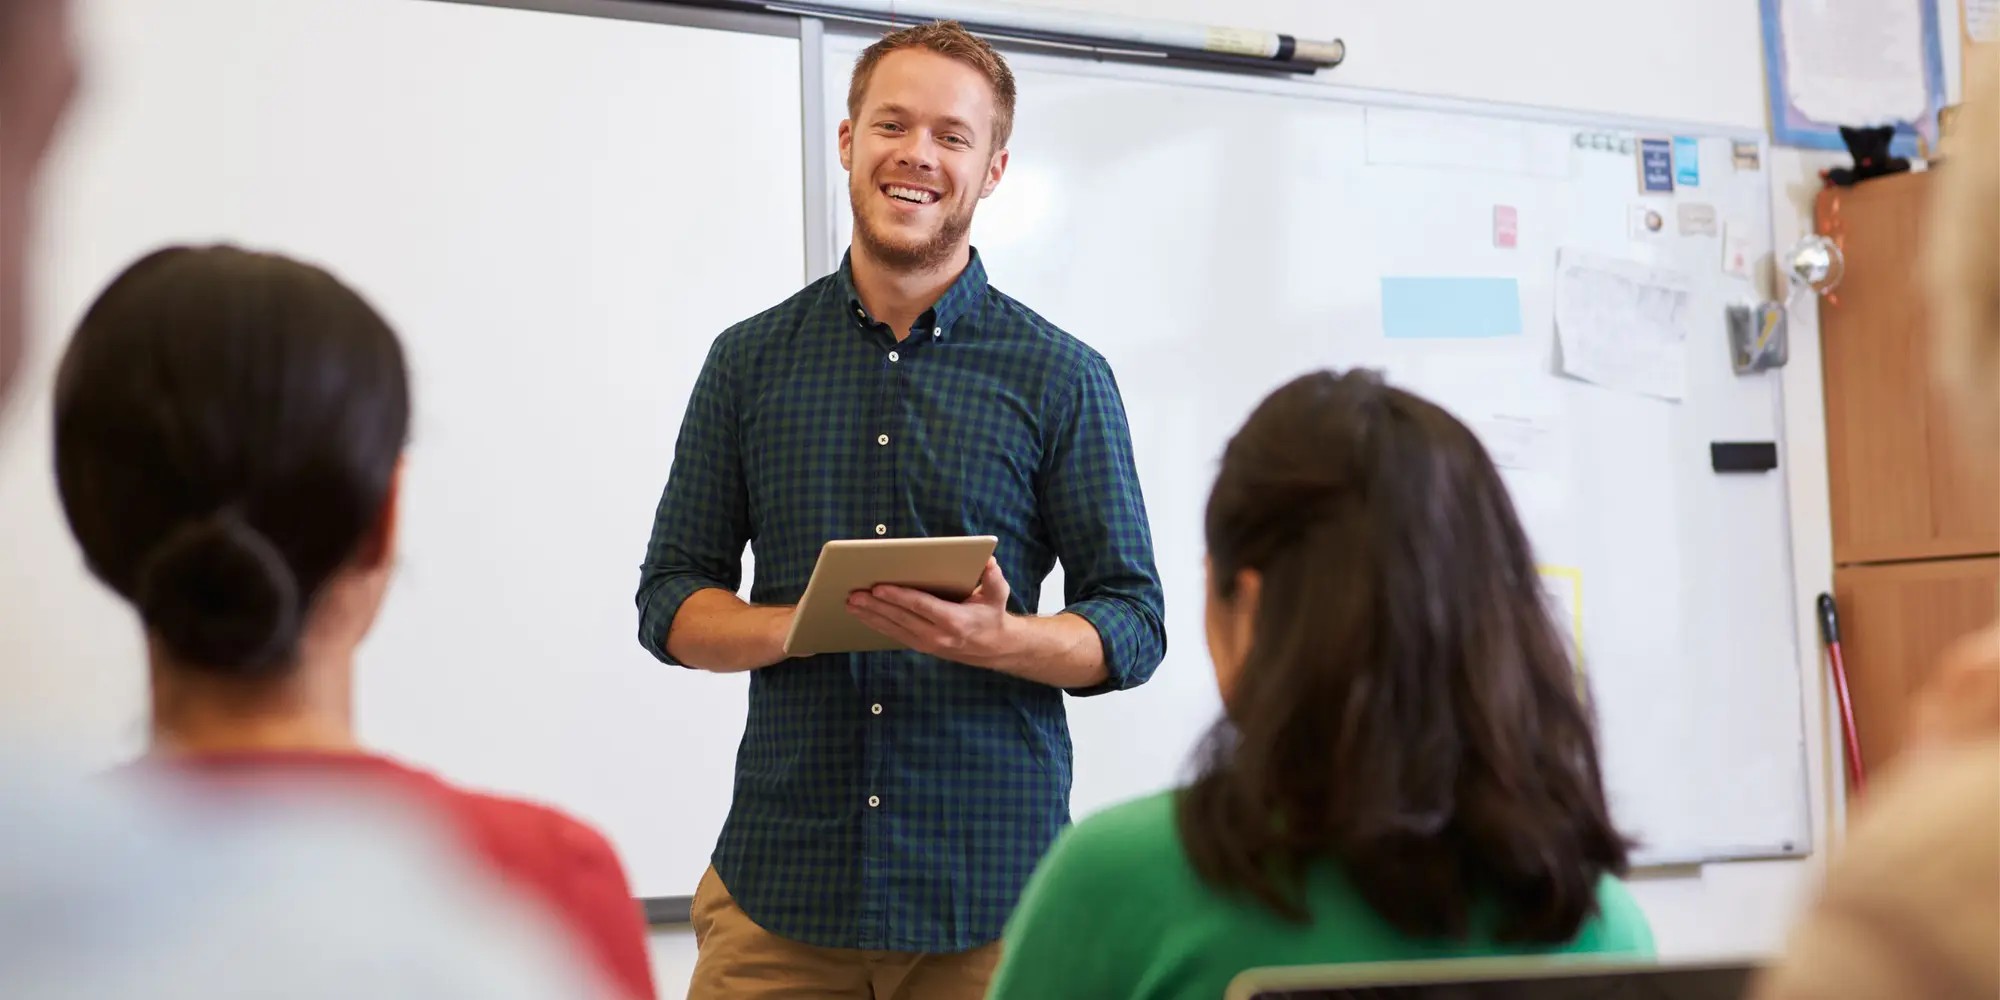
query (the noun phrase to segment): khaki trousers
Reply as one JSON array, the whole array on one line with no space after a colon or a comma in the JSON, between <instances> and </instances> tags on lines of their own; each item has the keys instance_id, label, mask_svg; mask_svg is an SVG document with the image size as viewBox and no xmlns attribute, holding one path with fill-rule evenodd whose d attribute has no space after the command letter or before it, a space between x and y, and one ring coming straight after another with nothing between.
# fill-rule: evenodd
<instances>
[{"instance_id":1,"label":"khaki trousers","mask_svg":"<svg viewBox=\"0 0 2000 1000\"><path fill-rule=\"evenodd\" d=\"M688 1000L785 1000L811 998L852 998L856 1000L983 1000L1001 950L998 942L965 953L941 955L817 947L786 939L762 929L742 911L712 867L703 876L691 906L691 920L699 945Z\"/></svg>"}]
</instances>

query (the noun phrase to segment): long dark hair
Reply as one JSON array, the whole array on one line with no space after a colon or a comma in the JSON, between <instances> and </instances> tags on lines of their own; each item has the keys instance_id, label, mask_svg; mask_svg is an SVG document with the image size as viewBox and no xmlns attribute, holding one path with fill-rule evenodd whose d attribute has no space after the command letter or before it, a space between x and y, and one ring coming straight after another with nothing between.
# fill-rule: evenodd
<instances>
[{"instance_id":1,"label":"long dark hair","mask_svg":"<svg viewBox=\"0 0 2000 1000\"><path fill-rule=\"evenodd\" d=\"M377 533L410 422L409 392L403 352L392 329L359 295L319 268L274 255L223 247L176 247L141 258L114 280L90 308L62 360L54 395L55 468L66 515L92 572L136 608L147 628L182 667L245 677L270 676L292 665L303 621L326 581Z\"/></svg>"},{"instance_id":2,"label":"long dark hair","mask_svg":"<svg viewBox=\"0 0 2000 1000\"><path fill-rule=\"evenodd\" d=\"M1531 549L1500 476L1472 432L1443 410L1366 372L1301 376L1264 400L1228 445L1206 512L1206 543L1219 596L1233 600L1236 577L1246 567L1263 575L1251 644L1222 721L1204 746L1199 776L1178 798L1179 829L1195 869L1213 887L1246 894L1289 920L1310 919L1298 888L1309 864L1334 861L1374 910L1406 935L1464 939L1477 905L1496 904L1499 941L1568 942L1594 912L1600 879L1626 870L1628 843L1614 828L1604 794L1591 717L1576 687L1570 654L1545 605Z\"/></svg>"}]
</instances>

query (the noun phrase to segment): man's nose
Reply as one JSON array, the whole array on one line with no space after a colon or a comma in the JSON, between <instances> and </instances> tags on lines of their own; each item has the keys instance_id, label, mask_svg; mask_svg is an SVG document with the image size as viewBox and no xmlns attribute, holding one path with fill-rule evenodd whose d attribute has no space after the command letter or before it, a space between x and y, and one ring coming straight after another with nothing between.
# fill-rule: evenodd
<instances>
[{"instance_id":1,"label":"man's nose","mask_svg":"<svg viewBox=\"0 0 2000 1000\"><path fill-rule=\"evenodd\" d=\"M935 169L937 162L937 146L934 140L927 132L913 131L899 145L897 151L898 165L908 168L927 171Z\"/></svg>"}]
</instances>

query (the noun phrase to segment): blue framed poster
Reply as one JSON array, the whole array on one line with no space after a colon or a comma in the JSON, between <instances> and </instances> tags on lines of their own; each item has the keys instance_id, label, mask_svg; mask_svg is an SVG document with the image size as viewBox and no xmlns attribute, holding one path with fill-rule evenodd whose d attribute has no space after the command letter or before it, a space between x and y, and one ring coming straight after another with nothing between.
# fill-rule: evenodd
<instances>
[{"instance_id":1,"label":"blue framed poster","mask_svg":"<svg viewBox=\"0 0 2000 1000\"><path fill-rule=\"evenodd\" d=\"M1891 155L1917 157L1919 133L1935 145L1937 113L1943 107L1945 90L1938 8L1934 0L1760 0L1771 128L1775 143L1788 146L1845 151L1838 126L1896 125Z\"/></svg>"}]
</instances>

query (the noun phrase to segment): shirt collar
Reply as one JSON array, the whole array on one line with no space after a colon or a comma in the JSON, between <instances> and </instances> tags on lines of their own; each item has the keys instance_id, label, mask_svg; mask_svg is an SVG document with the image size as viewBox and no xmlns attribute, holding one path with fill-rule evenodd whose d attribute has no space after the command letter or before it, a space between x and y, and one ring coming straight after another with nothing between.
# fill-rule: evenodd
<instances>
[{"instance_id":1,"label":"shirt collar","mask_svg":"<svg viewBox=\"0 0 2000 1000\"><path fill-rule=\"evenodd\" d=\"M918 328L928 322L937 339L952 331L956 322L975 308L987 289L987 276L977 248L971 248L968 263L959 276L931 308L918 318ZM839 283L848 311L865 322L874 322L859 298L853 282L851 265L852 253L851 248L844 255L838 273Z\"/></svg>"}]
</instances>

